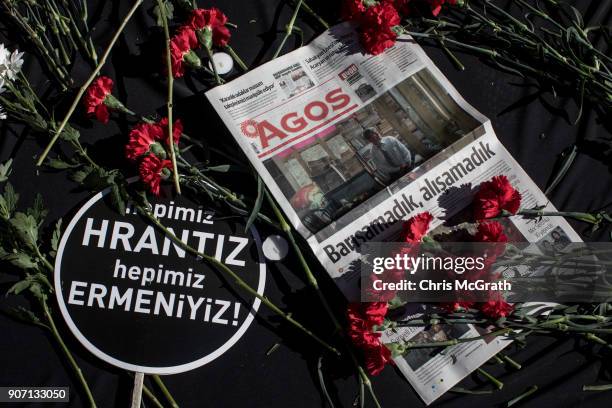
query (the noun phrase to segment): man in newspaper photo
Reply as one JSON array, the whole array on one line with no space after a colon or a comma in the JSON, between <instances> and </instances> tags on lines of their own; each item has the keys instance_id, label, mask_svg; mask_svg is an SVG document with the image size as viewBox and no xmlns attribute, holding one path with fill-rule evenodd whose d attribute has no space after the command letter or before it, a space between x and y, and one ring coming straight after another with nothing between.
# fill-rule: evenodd
<instances>
[{"instance_id":1,"label":"man in newspaper photo","mask_svg":"<svg viewBox=\"0 0 612 408\"><path fill-rule=\"evenodd\" d=\"M387 136L381 137L378 131L374 128L369 128L364 131L364 138L371 143L372 147L371 156L377 171L384 181L388 182L397 178L411 169L414 165L414 159L412 154L408 148L397 138L393 136Z\"/></svg>"}]
</instances>

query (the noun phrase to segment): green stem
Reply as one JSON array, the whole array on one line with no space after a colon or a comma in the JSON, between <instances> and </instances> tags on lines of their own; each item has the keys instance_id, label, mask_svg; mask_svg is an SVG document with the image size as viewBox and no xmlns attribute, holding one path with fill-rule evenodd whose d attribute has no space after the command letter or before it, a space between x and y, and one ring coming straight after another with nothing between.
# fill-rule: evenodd
<instances>
[{"instance_id":1,"label":"green stem","mask_svg":"<svg viewBox=\"0 0 612 408\"><path fill-rule=\"evenodd\" d=\"M302 1L302 9L312 17L320 24L326 29L329 29L330 27L329 23L328 23L321 17L304 1ZM295 4L295 0L291 2Z\"/></svg>"},{"instance_id":2,"label":"green stem","mask_svg":"<svg viewBox=\"0 0 612 408\"><path fill-rule=\"evenodd\" d=\"M342 327L320 289L318 282L311 270L301 250L294 237L291 226L287 222L279 208L267 189L265 189L265 195L277 218L281 228L285 233L298 257L300 264L306 275L308 283L316 292L320 302L334 325L336 332L342 333ZM352 360L363 384L367 389L375 403L376 407L381 407L372 387L371 381L359 363L349 343L348 350Z\"/></svg>"},{"instance_id":3,"label":"green stem","mask_svg":"<svg viewBox=\"0 0 612 408\"><path fill-rule=\"evenodd\" d=\"M479 373L485 377L492 383L496 386L496 388L501 390L502 389L504 384L496 378L481 368L478 368L477 371Z\"/></svg>"},{"instance_id":4,"label":"green stem","mask_svg":"<svg viewBox=\"0 0 612 408\"><path fill-rule=\"evenodd\" d=\"M164 408L162 404L159 401L151 390L145 385L143 385L143 392L146 397L150 399L154 406L158 408Z\"/></svg>"},{"instance_id":5,"label":"green stem","mask_svg":"<svg viewBox=\"0 0 612 408\"><path fill-rule=\"evenodd\" d=\"M91 83L92 83L105 63L113 47L123 30L134 13L138 8L142 4L143 0L137 0L124 18L114 35L101 58L99 63L86 81L79 90L73 102L53 137L39 158L36 164L37 166L41 166L53 146L57 140L70 119L82 97Z\"/></svg>"},{"instance_id":6,"label":"green stem","mask_svg":"<svg viewBox=\"0 0 612 408\"><path fill-rule=\"evenodd\" d=\"M271 59L274 59L278 57L283 48L285 43L293 32L293 28L298 14L301 6L302 6L303 0L299 0L296 6L292 16L290 20L285 29L285 34L279 46Z\"/></svg>"},{"instance_id":7,"label":"green stem","mask_svg":"<svg viewBox=\"0 0 612 408\"><path fill-rule=\"evenodd\" d=\"M162 0L157 0L158 7L163 26L164 36L165 36L166 54L167 76L167 106L168 128L168 141L167 141L170 151L174 184L177 194L181 194L181 190L177 166L175 150L174 146L173 129L173 78L170 47L170 38L166 13L166 6Z\"/></svg>"},{"instance_id":8,"label":"green stem","mask_svg":"<svg viewBox=\"0 0 612 408\"><path fill-rule=\"evenodd\" d=\"M506 363L512 367L517 370L519 370L522 368L521 364L520 364L508 356L506 355L502 355L502 360Z\"/></svg>"},{"instance_id":9,"label":"green stem","mask_svg":"<svg viewBox=\"0 0 612 408\"><path fill-rule=\"evenodd\" d=\"M316 292L320 302L323 306L326 312L334 324L336 331L340 332L342 331L342 327L332 310L332 309L321 291L317 280L312 272L301 250L294 237L291 226L287 222L284 216L271 196L267 189L265 189L265 195L277 218L282 231L286 234L292 247L296 253L301 266L306 276L308 283Z\"/></svg>"},{"instance_id":10,"label":"green stem","mask_svg":"<svg viewBox=\"0 0 612 408\"><path fill-rule=\"evenodd\" d=\"M86 395L90 407L95 408L96 404L88 384L80 368L62 338L58 330L45 300L40 299L39 301L53 336L66 356L76 375Z\"/></svg>"},{"instance_id":11,"label":"green stem","mask_svg":"<svg viewBox=\"0 0 612 408\"><path fill-rule=\"evenodd\" d=\"M230 45L227 45L225 48L228 52L230 55L243 71L248 71L248 68L244 62Z\"/></svg>"},{"instance_id":12,"label":"green stem","mask_svg":"<svg viewBox=\"0 0 612 408\"><path fill-rule=\"evenodd\" d=\"M176 402L159 375L152 375L152 378L155 383L160 389L162 393L172 408L179 408L179 406Z\"/></svg>"},{"instance_id":13,"label":"green stem","mask_svg":"<svg viewBox=\"0 0 612 408\"><path fill-rule=\"evenodd\" d=\"M261 295L232 270L212 256L202 253L188 245L167 229L163 224L140 205L136 203L136 207L143 216L144 216L156 226L163 231L165 235L171 239L178 246L187 252L197 257L201 258L221 272L232 278L237 285L251 295L257 298L270 309L292 325L310 337L322 346L336 355L340 355L337 349L327 343L311 331L283 311L266 297Z\"/></svg>"},{"instance_id":14,"label":"green stem","mask_svg":"<svg viewBox=\"0 0 612 408\"><path fill-rule=\"evenodd\" d=\"M375 393L373 389L372 384L368 376L363 369L359 364L355 362L359 375L365 387L367 388L370 395L371 396L376 408L381 408L381 406Z\"/></svg>"},{"instance_id":15,"label":"green stem","mask_svg":"<svg viewBox=\"0 0 612 408\"><path fill-rule=\"evenodd\" d=\"M219 75L215 64L213 58L212 50L204 44L204 47L207 53L215 80L216 84L218 85L222 84L222 81Z\"/></svg>"},{"instance_id":16,"label":"green stem","mask_svg":"<svg viewBox=\"0 0 612 408\"><path fill-rule=\"evenodd\" d=\"M607 391L612 390L612 384L604 384L602 385L584 385L583 387L583 391Z\"/></svg>"},{"instance_id":17,"label":"green stem","mask_svg":"<svg viewBox=\"0 0 612 408\"><path fill-rule=\"evenodd\" d=\"M508 408L513 406L528 397L534 393L538 390L538 386L534 385L533 385L526 391L525 392L509 401L506 405Z\"/></svg>"}]
</instances>

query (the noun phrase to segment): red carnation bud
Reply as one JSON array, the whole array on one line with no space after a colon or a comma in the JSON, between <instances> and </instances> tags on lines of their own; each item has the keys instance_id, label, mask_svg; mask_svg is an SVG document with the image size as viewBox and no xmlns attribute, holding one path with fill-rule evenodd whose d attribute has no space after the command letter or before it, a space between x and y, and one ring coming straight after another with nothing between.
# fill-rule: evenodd
<instances>
[{"instance_id":1,"label":"red carnation bud","mask_svg":"<svg viewBox=\"0 0 612 408\"><path fill-rule=\"evenodd\" d=\"M479 304L479 308L482 313L492 318L497 319L508 316L513 310L514 306L506 302L503 298L499 292L495 292L490 295L490 300L486 302Z\"/></svg>"},{"instance_id":2,"label":"red carnation bud","mask_svg":"<svg viewBox=\"0 0 612 408\"><path fill-rule=\"evenodd\" d=\"M374 327L382 324L388 309L387 302L374 302L372 303L351 303L348 307L347 314L349 326L348 333L354 345L363 351L367 369L369 373L375 375L381 372L387 363L393 363L391 352L385 345L380 342L381 333L374 331Z\"/></svg>"},{"instance_id":3,"label":"red carnation bud","mask_svg":"<svg viewBox=\"0 0 612 408\"><path fill-rule=\"evenodd\" d=\"M491 180L481 183L479 190L476 194L473 201L474 215L477 220L497 217L504 211L514 214L519 210L521 199L521 195L510 183L507 177L503 175L493 177Z\"/></svg>"},{"instance_id":4,"label":"red carnation bud","mask_svg":"<svg viewBox=\"0 0 612 408\"><path fill-rule=\"evenodd\" d=\"M168 157L166 150L168 146L168 118L164 117L158 123L139 123L132 129L129 135L129 140L126 146L126 157L130 160L136 160L142 156L152 153L162 159ZM181 135L183 130L182 120L178 119L173 124L173 139L175 144L178 144Z\"/></svg>"},{"instance_id":5,"label":"red carnation bud","mask_svg":"<svg viewBox=\"0 0 612 408\"><path fill-rule=\"evenodd\" d=\"M214 45L219 47L223 47L227 45L231 35L229 30L226 26L228 19L219 9L213 7L210 9L202 9L200 8L193 10L189 22L191 27L198 32L198 37L203 45L209 49Z\"/></svg>"},{"instance_id":6,"label":"red carnation bud","mask_svg":"<svg viewBox=\"0 0 612 408\"><path fill-rule=\"evenodd\" d=\"M364 349L364 354L366 369L370 375L376 375L380 374L387 364L393 363L392 355L389 348L383 344L379 343L377 347L369 347Z\"/></svg>"},{"instance_id":7,"label":"red carnation bud","mask_svg":"<svg viewBox=\"0 0 612 408\"><path fill-rule=\"evenodd\" d=\"M465 311L471 308L474 304L474 302L468 301L454 301L456 302L443 303L439 305L448 312L451 313Z\"/></svg>"},{"instance_id":8,"label":"red carnation bud","mask_svg":"<svg viewBox=\"0 0 612 408\"><path fill-rule=\"evenodd\" d=\"M171 160L161 159L154 154L150 154L144 158L140 164L139 171L141 181L147 185L149 189L154 195L159 196L160 194L160 187L161 181L167 179L171 174L172 164Z\"/></svg>"},{"instance_id":9,"label":"red carnation bud","mask_svg":"<svg viewBox=\"0 0 612 408\"><path fill-rule=\"evenodd\" d=\"M376 56L394 45L397 38L396 28L400 23L400 18L399 14L392 3L384 1L374 6L368 7L360 19L361 29L360 39L365 51Z\"/></svg>"},{"instance_id":10,"label":"red carnation bud","mask_svg":"<svg viewBox=\"0 0 612 408\"><path fill-rule=\"evenodd\" d=\"M504 234L503 227L499 222L493 221L486 221L478 224L477 231L473 238L477 242L499 242L504 243L508 241L508 237Z\"/></svg>"},{"instance_id":11,"label":"red carnation bud","mask_svg":"<svg viewBox=\"0 0 612 408\"><path fill-rule=\"evenodd\" d=\"M164 138L164 133L161 127L156 124L144 123L139 123L130 131L128 144L126 146L126 157L130 160L136 160L152 151L152 146L162 139ZM154 153L158 154L161 152L157 151ZM162 157L165 158L165 153Z\"/></svg>"},{"instance_id":12,"label":"red carnation bud","mask_svg":"<svg viewBox=\"0 0 612 408\"><path fill-rule=\"evenodd\" d=\"M366 7L362 1L363 0L347 0L343 3L342 12L342 19L349 21L359 21L363 14L366 10Z\"/></svg>"},{"instance_id":13,"label":"red carnation bud","mask_svg":"<svg viewBox=\"0 0 612 408\"><path fill-rule=\"evenodd\" d=\"M173 140L175 144L178 144L180 137L183 132L183 127L182 122L179 118L173 124ZM164 135L164 140L167 145L168 135L168 118L164 116L157 124L163 129Z\"/></svg>"},{"instance_id":14,"label":"red carnation bud","mask_svg":"<svg viewBox=\"0 0 612 408\"><path fill-rule=\"evenodd\" d=\"M428 0L430 5L432 15L434 16L438 16L442 9L442 6L446 3L450 5L454 5L458 3L458 1L456 0Z\"/></svg>"},{"instance_id":15,"label":"red carnation bud","mask_svg":"<svg viewBox=\"0 0 612 408\"><path fill-rule=\"evenodd\" d=\"M408 221L404 222L402 231L401 236L402 241L410 243L414 243L418 242L427 234L431 221L433 220L433 216L428 212L424 212L411 217Z\"/></svg>"},{"instance_id":16,"label":"red carnation bud","mask_svg":"<svg viewBox=\"0 0 612 408\"><path fill-rule=\"evenodd\" d=\"M100 76L91 83L87 90L83 101L89 115L95 115L97 120L104 124L108 123L109 119L109 111L108 107L105 103L105 101L111 94L113 86L113 81L111 78L104 76Z\"/></svg>"},{"instance_id":17,"label":"red carnation bud","mask_svg":"<svg viewBox=\"0 0 612 408\"><path fill-rule=\"evenodd\" d=\"M198 41L194 30L189 26L181 26L176 33L170 40L170 48L172 72L173 77L183 77L186 66L195 67L201 66L201 62L196 53L192 50L198 48Z\"/></svg>"}]
</instances>

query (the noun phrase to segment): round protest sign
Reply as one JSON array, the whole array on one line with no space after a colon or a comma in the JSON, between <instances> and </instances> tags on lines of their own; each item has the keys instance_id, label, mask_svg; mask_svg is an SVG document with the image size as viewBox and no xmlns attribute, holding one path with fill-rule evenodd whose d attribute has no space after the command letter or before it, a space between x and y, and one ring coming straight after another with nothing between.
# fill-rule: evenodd
<instances>
[{"instance_id":1,"label":"round protest sign","mask_svg":"<svg viewBox=\"0 0 612 408\"><path fill-rule=\"evenodd\" d=\"M195 369L222 355L244 335L260 305L259 299L235 288L223 273L184 250L129 205L125 215L118 214L107 202L110 198L105 191L91 198L77 212L63 234L56 259L54 283L60 310L70 330L89 351L106 362L127 370L152 374L172 374ZM265 287L266 273L259 237L253 226L245 233L245 219L238 217L222 217L211 210L197 205L183 195L171 199L155 198L150 201L152 214L172 233L187 245L225 264L262 296Z\"/></svg>"}]
</instances>

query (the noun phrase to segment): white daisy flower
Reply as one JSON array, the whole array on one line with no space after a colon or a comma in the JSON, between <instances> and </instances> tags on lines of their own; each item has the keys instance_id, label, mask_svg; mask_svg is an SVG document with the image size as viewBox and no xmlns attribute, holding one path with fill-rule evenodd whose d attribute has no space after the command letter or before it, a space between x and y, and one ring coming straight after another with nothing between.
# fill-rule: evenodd
<instances>
[{"instance_id":1,"label":"white daisy flower","mask_svg":"<svg viewBox=\"0 0 612 408\"><path fill-rule=\"evenodd\" d=\"M17 74L21 71L22 66L24 62L23 57L24 53L16 50L11 53L10 57L7 61L4 66L6 67L5 73L5 77L12 81L16 78Z\"/></svg>"},{"instance_id":2,"label":"white daisy flower","mask_svg":"<svg viewBox=\"0 0 612 408\"><path fill-rule=\"evenodd\" d=\"M11 53L4 45L5 44L0 44L0 77L6 80L7 79L13 81L21 70L23 63L23 58L24 53L17 50L15 50Z\"/></svg>"},{"instance_id":3,"label":"white daisy flower","mask_svg":"<svg viewBox=\"0 0 612 408\"><path fill-rule=\"evenodd\" d=\"M1 105L0 108L0 120L4 120L7 119L7 114L3 107Z\"/></svg>"},{"instance_id":4,"label":"white daisy flower","mask_svg":"<svg viewBox=\"0 0 612 408\"><path fill-rule=\"evenodd\" d=\"M10 52L5 46L3 43L0 43L0 65L4 65L6 61L9 57L10 56Z\"/></svg>"}]
</instances>

